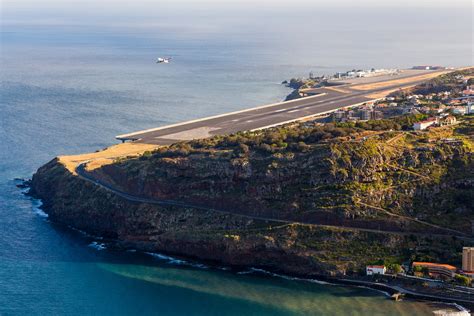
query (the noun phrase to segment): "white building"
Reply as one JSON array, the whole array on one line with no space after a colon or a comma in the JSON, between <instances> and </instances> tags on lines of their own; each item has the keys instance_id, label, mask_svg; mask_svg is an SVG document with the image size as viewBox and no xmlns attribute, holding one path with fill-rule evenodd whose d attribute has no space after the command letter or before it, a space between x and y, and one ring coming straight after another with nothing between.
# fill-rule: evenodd
<instances>
[{"instance_id":1,"label":"white building","mask_svg":"<svg viewBox=\"0 0 474 316\"><path fill-rule=\"evenodd\" d=\"M461 115L465 115L467 111L467 107L459 106L452 108L452 113L455 114Z\"/></svg>"},{"instance_id":2,"label":"white building","mask_svg":"<svg viewBox=\"0 0 474 316\"><path fill-rule=\"evenodd\" d=\"M429 118L429 119L415 123L413 125L413 129L416 130L424 130L431 126L436 124L438 123L438 119L436 118Z\"/></svg>"},{"instance_id":3,"label":"white building","mask_svg":"<svg viewBox=\"0 0 474 316\"><path fill-rule=\"evenodd\" d=\"M383 265L368 265L370 266L366 266L366 275L372 275L379 274L384 275L386 272L386 267Z\"/></svg>"}]
</instances>

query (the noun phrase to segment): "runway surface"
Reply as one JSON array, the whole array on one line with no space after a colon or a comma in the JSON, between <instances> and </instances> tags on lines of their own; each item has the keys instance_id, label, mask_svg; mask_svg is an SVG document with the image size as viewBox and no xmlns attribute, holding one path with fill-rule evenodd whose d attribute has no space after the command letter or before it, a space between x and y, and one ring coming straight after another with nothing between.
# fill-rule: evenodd
<instances>
[{"instance_id":1,"label":"runway surface","mask_svg":"<svg viewBox=\"0 0 474 316\"><path fill-rule=\"evenodd\" d=\"M399 75L383 76L337 81L343 85L314 89L310 92L319 94L295 100L276 103L215 116L132 133L117 136L116 138L123 141L128 140L143 143L167 145L182 140L187 140L229 134L241 131L246 131L260 129L296 121L334 111L338 109L376 100L375 94L406 88L428 80L426 75L446 72L445 70L425 71L405 70ZM374 85L373 89L369 85Z\"/></svg>"}]
</instances>

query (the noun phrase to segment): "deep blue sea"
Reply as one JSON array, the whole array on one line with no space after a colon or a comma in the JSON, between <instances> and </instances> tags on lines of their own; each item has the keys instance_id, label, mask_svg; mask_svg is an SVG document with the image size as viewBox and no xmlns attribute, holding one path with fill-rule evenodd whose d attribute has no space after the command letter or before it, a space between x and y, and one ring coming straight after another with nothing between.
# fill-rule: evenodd
<instances>
[{"instance_id":1,"label":"deep blue sea","mask_svg":"<svg viewBox=\"0 0 474 316\"><path fill-rule=\"evenodd\" d=\"M409 67L416 64L435 64L458 66L472 64L472 17L469 8L376 8L352 7L348 10L327 7L287 5L257 7L253 4L213 7L168 5L164 6L148 1L135 5L130 3L118 9L110 0L101 5L78 1L72 6L34 3L16 6L14 1L7 1L2 9L1 37L0 112L0 315L390 315L416 315L431 314L429 305L412 302L394 303L376 291L291 280L250 273L242 274L192 265L161 257L135 253L118 253L103 247L83 234L50 222L39 209L40 202L27 197L15 186L20 182L15 178L30 178L37 168L57 155L90 152L116 143L114 135L282 100L290 91L279 83L283 80L308 73L325 74L355 68L386 67ZM172 64L153 63L158 56L173 56Z\"/></svg>"}]
</instances>

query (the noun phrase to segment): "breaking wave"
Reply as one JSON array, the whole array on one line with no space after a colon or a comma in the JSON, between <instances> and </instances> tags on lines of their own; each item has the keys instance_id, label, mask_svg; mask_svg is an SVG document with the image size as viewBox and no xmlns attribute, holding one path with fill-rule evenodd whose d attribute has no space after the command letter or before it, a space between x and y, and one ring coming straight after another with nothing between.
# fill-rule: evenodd
<instances>
[{"instance_id":1,"label":"breaking wave","mask_svg":"<svg viewBox=\"0 0 474 316\"><path fill-rule=\"evenodd\" d=\"M191 266L197 268L206 269L209 267L205 265L200 263L195 263L175 258L165 255L157 253L149 252L145 252L145 254L147 254L153 257L154 258L165 261L170 264Z\"/></svg>"},{"instance_id":2,"label":"breaking wave","mask_svg":"<svg viewBox=\"0 0 474 316\"><path fill-rule=\"evenodd\" d=\"M105 244L104 243L100 243L95 241L91 243L88 246L95 249L101 251L99 250L103 250L107 248Z\"/></svg>"}]
</instances>

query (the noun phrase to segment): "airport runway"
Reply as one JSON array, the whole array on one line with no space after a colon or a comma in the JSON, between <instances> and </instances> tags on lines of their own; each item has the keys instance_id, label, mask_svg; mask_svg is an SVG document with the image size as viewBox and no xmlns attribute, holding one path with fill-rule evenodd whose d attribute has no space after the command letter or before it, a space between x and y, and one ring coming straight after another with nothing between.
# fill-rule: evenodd
<instances>
[{"instance_id":1,"label":"airport runway","mask_svg":"<svg viewBox=\"0 0 474 316\"><path fill-rule=\"evenodd\" d=\"M423 78L419 80L415 77L443 71L418 71L408 75L374 78L369 83L385 83L383 87L366 90L358 90L357 86L368 85L367 80L361 80L359 84L356 79L350 81L347 85L342 85L333 87L319 88L320 94L295 100L277 103L205 118L122 135L115 137L123 141L129 140L143 143L167 145L182 140L187 140L210 137L216 135L223 135L243 131L255 130L283 124L334 111L338 109L375 100L375 98L369 96L373 94L396 89L406 88L428 80ZM395 80L413 78L411 82L400 83ZM393 86L388 83L394 81Z\"/></svg>"}]
</instances>

